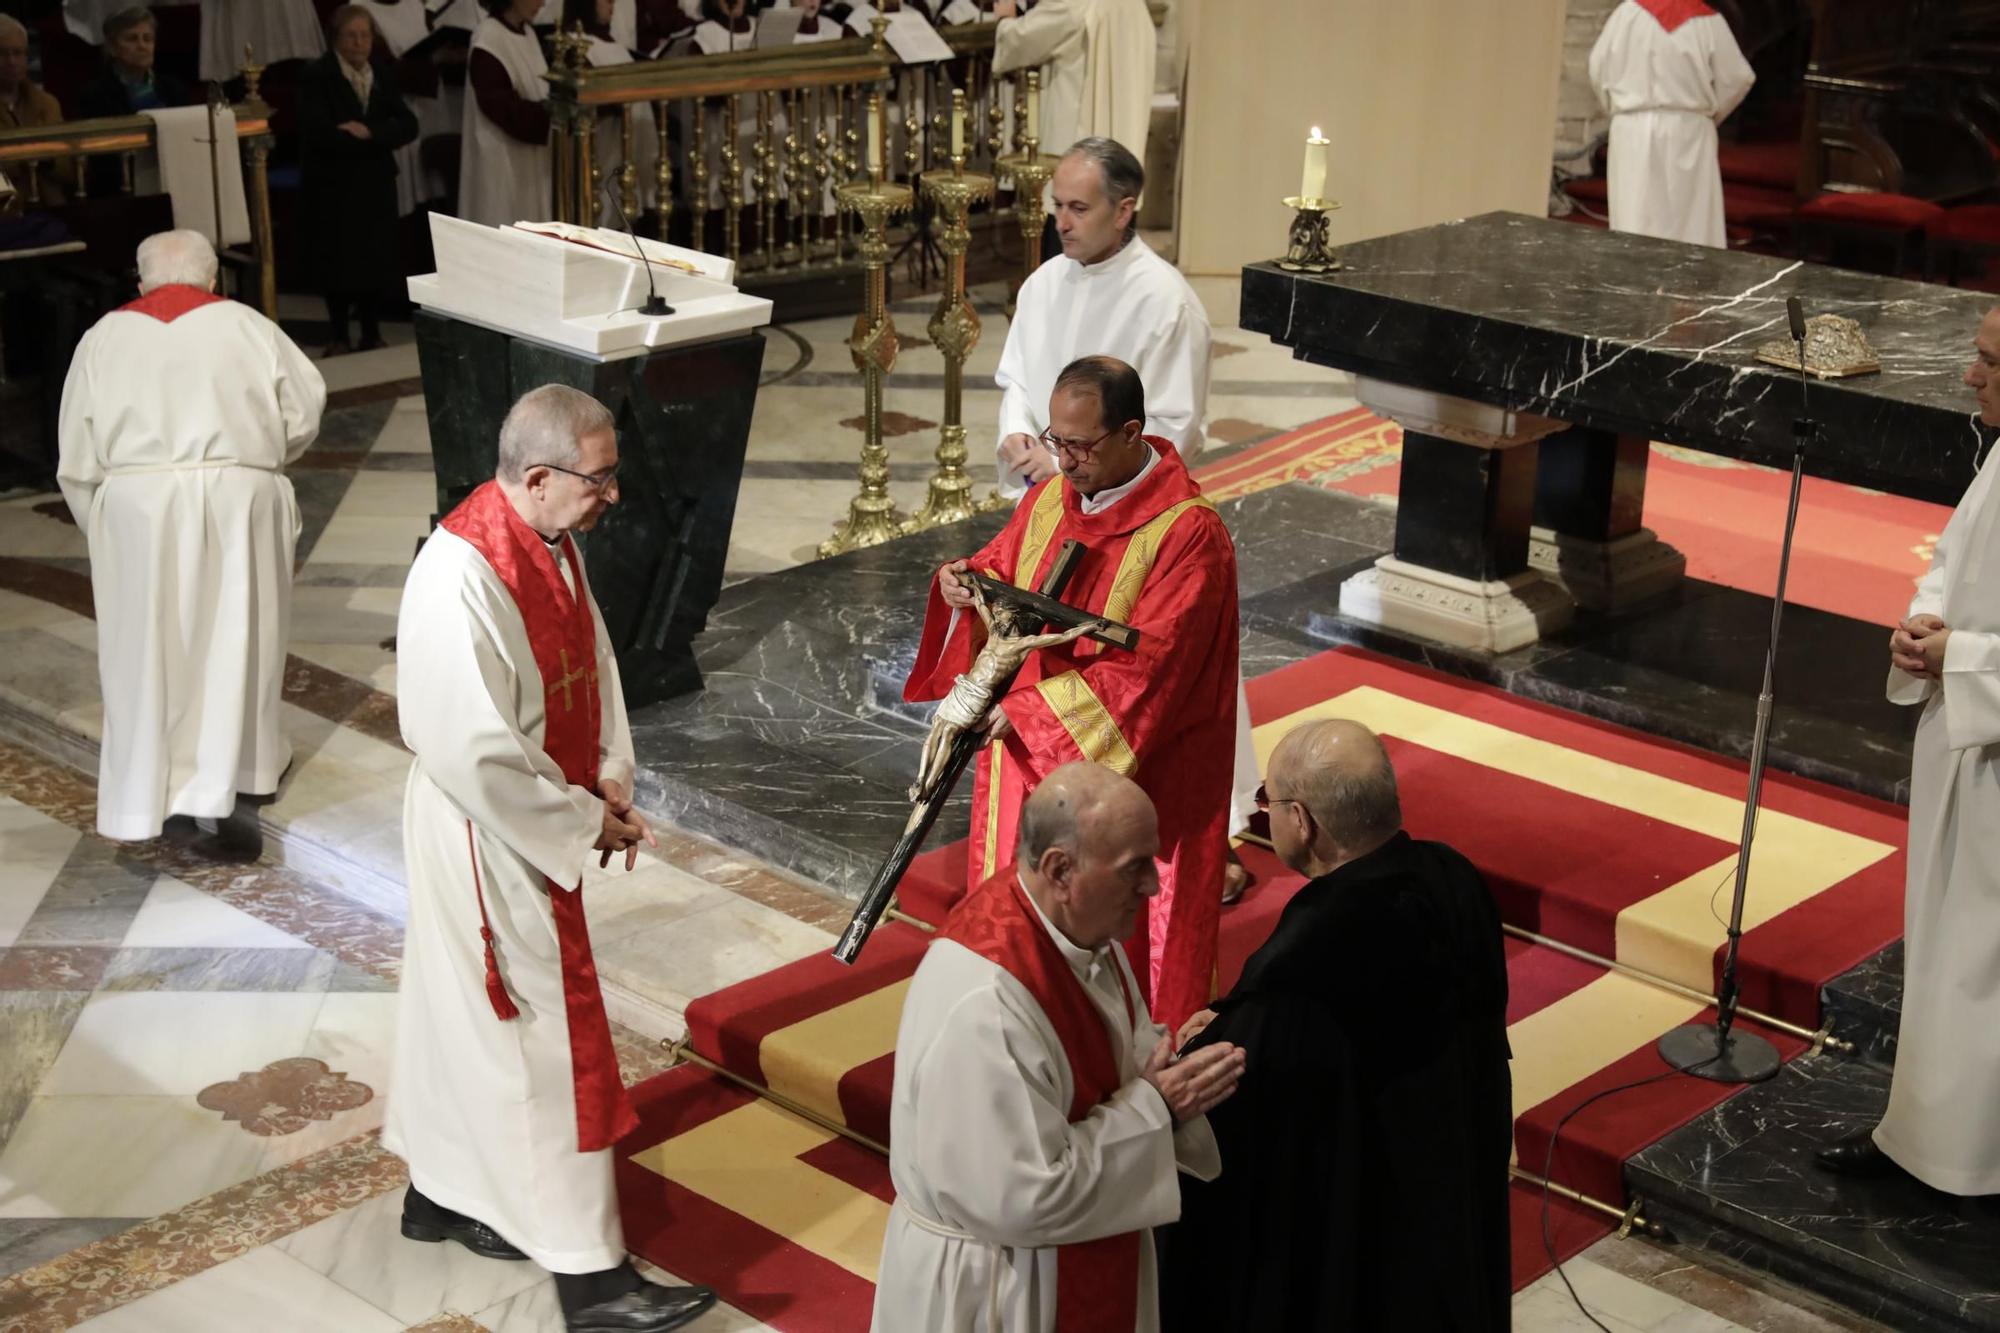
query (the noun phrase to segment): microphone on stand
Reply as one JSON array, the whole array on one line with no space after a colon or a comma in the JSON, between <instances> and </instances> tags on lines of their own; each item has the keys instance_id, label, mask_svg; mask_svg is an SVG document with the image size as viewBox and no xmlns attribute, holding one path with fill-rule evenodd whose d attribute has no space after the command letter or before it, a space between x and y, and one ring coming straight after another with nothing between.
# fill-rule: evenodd
<instances>
[{"instance_id":1,"label":"microphone on stand","mask_svg":"<svg viewBox=\"0 0 2000 1333\"><path fill-rule=\"evenodd\" d=\"M658 295L651 264L645 255L643 247L615 189L616 182L606 180L604 190L632 241L635 252L647 276L649 296L638 312L643 316L656 318L675 314L674 310Z\"/></svg>"},{"instance_id":2,"label":"microphone on stand","mask_svg":"<svg viewBox=\"0 0 2000 1333\"><path fill-rule=\"evenodd\" d=\"M1800 414L1794 421L1793 432L1797 447L1803 450L1812 432L1812 424L1807 408L1807 387L1809 379L1806 362L1806 350L1808 333L1801 300L1796 296L1787 297L1787 312L1790 331L1798 352L1800 385L1801 389Z\"/></svg>"}]
</instances>

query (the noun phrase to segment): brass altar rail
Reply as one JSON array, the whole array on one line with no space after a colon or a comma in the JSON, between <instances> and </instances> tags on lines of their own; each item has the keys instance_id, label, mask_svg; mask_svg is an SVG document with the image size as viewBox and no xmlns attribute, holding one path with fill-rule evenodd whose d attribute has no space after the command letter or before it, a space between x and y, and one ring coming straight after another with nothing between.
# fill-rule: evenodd
<instances>
[{"instance_id":1,"label":"brass altar rail","mask_svg":"<svg viewBox=\"0 0 2000 1333\"><path fill-rule=\"evenodd\" d=\"M0 130L0 169L16 181L21 198L31 207L42 202L42 173L71 163L70 178L60 183L75 200L89 198L88 158L121 157L121 194L133 193L137 153L155 148L155 126L149 118L135 115L66 121L56 125ZM251 65L244 70L250 91L246 100L234 105L237 141L245 162L252 253L240 257L255 265L258 275L258 305L267 316L276 319L276 281L268 175L268 157L273 141L270 109L257 94L261 67Z\"/></svg>"}]
</instances>

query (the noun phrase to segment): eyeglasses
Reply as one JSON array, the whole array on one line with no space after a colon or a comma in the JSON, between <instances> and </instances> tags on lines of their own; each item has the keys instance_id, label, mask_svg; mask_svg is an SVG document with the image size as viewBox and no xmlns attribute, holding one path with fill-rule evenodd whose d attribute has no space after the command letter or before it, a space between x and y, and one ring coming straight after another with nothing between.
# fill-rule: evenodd
<instances>
[{"instance_id":1,"label":"eyeglasses","mask_svg":"<svg viewBox=\"0 0 2000 1333\"><path fill-rule=\"evenodd\" d=\"M1274 798L1269 796L1266 784L1260 783L1256 790L1253 798L1255 806L1259 811L1267 813L1274 804L1303 804L1297 798Z\"/></svg>"},{"instance_id":2,"label":"eyeglasses","mask_svg":"<svg viewBox=\"0 0 2000 1333\"><path fill-rule=\"evenodd\" d=\"M545 462L529 466L538 466L586 481L602 496L608 496L619 480L619 465L615 465L599 473L586 473Z\"/></svg>"},{"instance_id":3,"label":"eyeglasses","mask_svg":"<svg viewBox=\"0 0 2000 1333\"><path fill-rule=\"evenodd\" d=\"M1046 429L1036 437L1044 448L1053 454L1066 454L1079 458L1087 458L1095 448L1105 440L1118 433L1121 427L1115 427L1094 439L1086 441L1071 440L1056 436Z\"/></svg>"}]
</instances>

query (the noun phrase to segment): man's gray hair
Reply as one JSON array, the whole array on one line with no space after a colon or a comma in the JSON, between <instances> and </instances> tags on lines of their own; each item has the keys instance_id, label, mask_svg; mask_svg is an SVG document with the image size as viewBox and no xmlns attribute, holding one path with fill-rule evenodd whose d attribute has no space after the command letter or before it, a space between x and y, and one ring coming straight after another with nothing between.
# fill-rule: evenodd
<instances>
[{"instance_id":1,"label":"man's gray hair","mask_svg":"<svg viewBox=\"0 0 2000 1333\"><path fill-rule=\"evenodd\" d=\"M28 41L29 35L28 30L25 25L11 15L0 13L0 37L14 37L24 42Z\"/></svg>"},{"instance_id":2,"label":"man's gray hair","mask_svg":"<svg viewBox=\"0 0 2000 1333\"><path fill-rule=\"evenodd\" d=\"M1359 724L1345 719L1322 719L1305 724L1286 737L1288 775L1294 795L1337 843L1349 848L1374 846L1403 826L1395 770L1378 736Z\"/></svg>"},{"instance_id":3,"label":"man's gray hair","mask_svg":"<svg viewBox=\"0 0 2000 1333\"><path fill-rule=\"evenodd\" d=\"M1113 139L1101 136L1082 138L1071 146L1065 156L1081 158L1098 166L1108 202L1113 208L1126 199L1139 200L1145 184L1144 169L1138 158L1125 146ZM1126 231L1126 239L1130 240L1137 232L1137 206Z\"/></svg>"},{"instance_id":4,"label":"man's gray hair","mask_svg":"<svg viewBox=\"0 0 2000 1333\"><path fill-rule=\"evenodd\" d=\"M153 25L157 30L157 18L149 7L140 4L121 10L102 20L101 29L104 38L107 43L116 41L124 32L142 25Z\"/></svg>"},{"instance_id":5,"label":"man's gray hair","mask_svg":"<svg viewBox=\"0 0 2000 1333\"><path fill-rule=\"evenodd\" d=\"M139 242L136 255L140 292L145 293L162 286L186 285L207 291L215 281L218 271L218 261L214 250L206 236L195 230L180 229L153 234Z\"/></svg>"},{"instance_id":6,"label":"man's gray hair","mask_svg":"<svg viewBox=\"0 0 2000 1333\"><path fill-rule=\"evenodd\" d=\"M580 440L584 435L615 428L612 413L592 396L567 385L549 384L530 390L515 402L502 425L499 438L497 476L504 481L520 482L529 468L540 464L571 468L581 460Z\"/></svg>"}]
</instances>

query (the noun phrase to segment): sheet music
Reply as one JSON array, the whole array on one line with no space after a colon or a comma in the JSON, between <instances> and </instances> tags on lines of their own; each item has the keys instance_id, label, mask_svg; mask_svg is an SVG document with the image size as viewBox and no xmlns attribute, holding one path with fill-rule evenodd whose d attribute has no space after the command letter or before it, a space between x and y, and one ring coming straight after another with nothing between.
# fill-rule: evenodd
<instances>
[{"instance_id":1,"label":"sheet music","mask_svg":"<svg viewBox=\"0 0 2000 1333\"><path fill-rule=\"evenodd\" d=\"M954 52L923 15L912 9L904 9L890 15L885 40L903 64L915 64L954 59Z\"/></svg>"}]
</instances>

